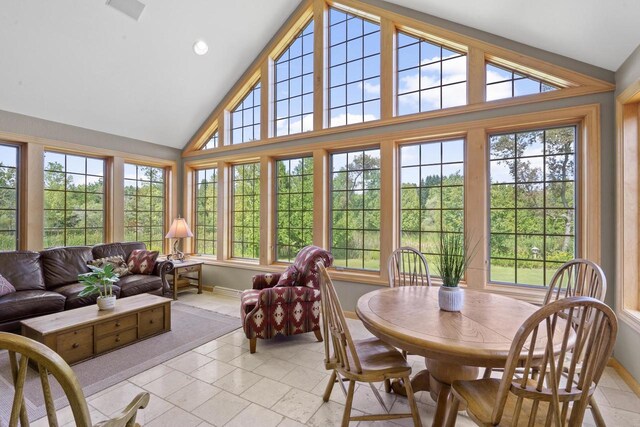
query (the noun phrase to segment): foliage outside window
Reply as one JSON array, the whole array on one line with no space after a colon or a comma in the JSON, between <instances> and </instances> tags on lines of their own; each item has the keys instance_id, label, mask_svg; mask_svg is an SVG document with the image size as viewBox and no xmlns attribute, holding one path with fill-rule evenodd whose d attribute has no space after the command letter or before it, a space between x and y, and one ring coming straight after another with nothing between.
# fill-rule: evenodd
<instances>
[{"instance_id":1,"label":"foliage outside window","mask_svg":"<svg viewBox=\"0 0 640 427\"><path fill-rule=\"evenodd\" d=\"M400 214L401 246L409 246L419 249L425 256L433 273L440 250L440 240L442 233L463 233L464 229L464 140L457 139L440 142L428 142L401 146L400 150L401 216Z\"/></svg>"},{"instance_id":2,"label":"foliage outside window","mask_svg":"<svg viewBox=\"0 0 640 427\"><path fill-rule=\"evenodd\" d=\"M294 40L288 48L275 62L275 102L276 136L295 134L313 130L313 46L314 42L313 35L313 19L306 26Z\"/></svg>"},{"instance_id":3,"label":"foliage outside window","mask_svg":"<svg viewBox=\"0 0 640 427\"><path fill-rule=\"evenodd\" d=\"M196 253L208 255L216 255L217 237L217 168L209 168L195 171L196 179L195 208L195 237Z\"/></svg>"},{"instance_id":4,"label":"foliage outside window","mask_svg":"<svg viewBox=\"0 0 640 427\"><path fill-rule=\"evenodd\" d=\"M367 270L380 270L380 149L370 149L331 154L331 251L334 256L334 266L343 268Z\"/></svg>"},{"instance_id":5,"label":"foliage outside window","mask_svg":"<svg viewBox=\"0 0 640 427\"><path fill-rule=\"evenodd\" d=\"M232 246L231 257L236 258L259 259L260 253L260 163L234 165L232 169Z\"/></svg>"},{"instance_id":6,"label":"foliage outside window","mask_svg":"<svg viewBox=\"0 0 640 427\"><path fill-rule=\"evenodd\" d=\"M560 264L576 257L575 228L576 211L575 204L575 159L576 127L563 127L489 136L490 148L490 281L497 282L546 286Z\"/></svg>"},{"instance_id":7,"label":"foliage outside window","mask_svg":"<svg viewBox=\"0 0 640 427\"><path fill-rule=\"evenodd\" d=\"M163 251L164 233L164 216L165 204L164 169L134 164L124 164L124 186L125 196L124 219L124 233L126 241L139 241L144 242L149 250Z\"/></svg>"},{"instance_id":8,"label":"foliage outside window","mask_svg":"<svg viewBox=\"0 0 640 427\"><path fill-rule=\"evenodd\" d=\"M380 25L352 14L331 7L329 14L329 47L328 51L329 61L329 107L330 127L340 126L380 119Z\"/></svg>"},{"instance_id":9,"label":"foliage outside window","mask_svg":"<svg viewBox=\"0 0 640 427\"><path fill-rule=\"evenodd\" d=\"M44 247L83 245L93 245L104 241L104 178L105 162L101 159L51 152L45 152L44 161Z\"/></svg>"},{"instance_id":10,"label":"foliage outside window","mask_svg":"<svg viewBox=\"0 0 640 427\"><path fill-rule=\"evenodd\" d=\"M219 133L217 129L213 132L213 133L209 139L201 148L203 150L214 148L218 147L219 145L218 138L219 140Z\"/></svg>"},{"instance_id":11,"label":"foliage outside window","mask_svg":"<svg viewBox=\"0 0 640 427\"><path fill-rule=\"evenodd\" d=\"M260 118L261 110L260 106L261 98L261 87L259 81L249 92L236 108L231 112L231 144L236 144L259 140L260 138Z\"/></svg>"},{"instance_id":12,"label":"foliage outside window","mask_svg":"<svg viewBox=\"0 0 640 427\"><path fill-rule=\"evenodd\" d=\"M556 90L559 89L555 86L537 79L520 74L512 70L487 63L486 66L486 100L490 101L498 99L509 98L526 95L535 94Z\"/></svg>"},{"instance_id":13,"label":"foliage outside window","mask_svg":"<svg viewBox=\"0 0 640 427\"><path fill-rule=\"evenodd\" d=\"M0 251L9 251L18 249L18 234L17 236L18 224L18 146L0 144Z\"/></svg>"},{"instance_id":14,"label":"foliage outside window","mask_svg":"<svg viewBox=\"0 0 640 427\"><path fill-rule=\"evenodd\" d=\"M398 108L398 115L405 115L463 105L467 103L466 91L467 69L467 58L464 54L424 40L402 32L398 32L397 66Z\"/></svg>"},{"instance_id":15,"label":"foliage outside window","mask_svg":"<svg viewBox=\"0 0 640 427\"><path fill-rule=\"evenodd\" d=\"M276 180L277 218L276 237L276 260L281 261L291 262L302 248L313 243L313 157L278 160L276 164Z\"/></svg>"}]
</instances>

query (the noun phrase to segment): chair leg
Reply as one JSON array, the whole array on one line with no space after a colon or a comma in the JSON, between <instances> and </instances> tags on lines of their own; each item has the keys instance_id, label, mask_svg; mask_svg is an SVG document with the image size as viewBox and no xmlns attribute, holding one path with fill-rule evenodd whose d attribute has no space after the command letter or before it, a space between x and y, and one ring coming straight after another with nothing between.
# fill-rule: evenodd
<instances>
[{"instance_id":1,"label":"chair leg","mask_svg":"<svg viewBox=\"0 0 640 427\"><path fill-rule=\"evenodd\" d=\"M342 427L349 427L351 412L352 404L354 396L355 386L356 382L353 380L349 380L349 386L345 406L342 423Z\"/></svg>"},{"instance_id":2,"label":"chair leg","mask_svg":"<svg viewBox=\"0 0 640 427\"><path fill-rule=\"evenodd\" d=\"M320 330L318 329L313 331L315 332L314 333L316 338L318 342L322 342L323 340L323 338Z\"/></svg>"},{"instance_id":3,"label":"chair leg","mask_svg":"<svg viewBox=\"0 0 640 427\"><path fill-rule=\"evenodd\" d=\"M384 380L384 384L385 392L387 393L391 393L392 389L391 387L391 383L390 379L386 379Z\"/></svg>"},{"instance_id":4,"label":"chair leg","mask_svg":"<svg viewBox=\"0 0 640 427\"><path fill-rule=\"evenodd\" d=\"M257 338L255 337L251 338L250 339L250 353L252 354L256 352L256 350Z\"/></svg>"},{"instance_id":5,"label":"chair leg","mask_svg":"<svg viewBox=\"0 0 640 427\"><path fill-rule=\"evenodd\" d=\"M324 402L328 402L330 398L330 396L332 392L333 386L336 380L337 374L336 370L333 370L330 376L329 381L326 386L325 391L323 395L323 400Z\"/></svg>"},{"instance_id":6,"label":"chair leg","mask_svg":"<svg viewBox=\"0 0 640 427\"><path fill-rule=\"evenodd\" d=\"M414 427L420 427L422 426L419 412L413 391L410 380L409 376L407 376L402 378L405 388L407 396L409 406L411 410L412 416L414 423Z\"/></svg>"},{"instance_id":7,"label":"chair leg","mask_svg":"<svg viewBox=\"0 0 640 427\"><path fill-rule=\"evenodd\" d=\"M454 427L457 419L457 416L459 408L459 400L454 396L456 395L452 395L452 399L451 402L445 423L445 427ZM486 368L489 369L491 368Z\"/></svg>"},{"instance_id":8,"label":"chair leg","mask_svg":"<svg viewBox=\"0 0 640 427\"><path fill-rule=\"evenodd\" d=\"M597 427L606 427L606 423L605 422L598 406L595 399L594 395L592 395L589 400L589 403L593 417L595 421Z\"/></svg>"},{"instance_id":9,"label":"chair leg","mask_svg":"<svg viewBox=\"0 0 640 427\"><path fill-rule=\"evenodd\" d=\"M483 375L483 379L487 379L491 378L492 370L492 368L485 368L484 374Z\"/></svg>"}]
</instances>

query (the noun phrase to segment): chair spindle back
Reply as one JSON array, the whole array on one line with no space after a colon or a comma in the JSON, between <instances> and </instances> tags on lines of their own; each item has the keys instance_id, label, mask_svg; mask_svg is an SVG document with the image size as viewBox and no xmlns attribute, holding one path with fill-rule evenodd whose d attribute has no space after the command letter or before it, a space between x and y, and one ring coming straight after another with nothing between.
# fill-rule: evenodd
<instances>
[{"instance_id":1,"label":"chair spindle back","mask_svg":"<svg viewBox=\"0 0 640 427\"><path fill-rule=\"evenodd\" d=\"M575 296L588 296L604 302L607 287L606 278L601 268L593 262L585 259L575 259L565 263L556 271L551 280L544 302L545 305L559 299Z\"/></svg>"},{"instance_id":2,"label":"chair spindle back","mask_svg":"<svg viewBox=\"0 0 640 427\"><path fill-rule=\"evenodd\" d=\"M612 310L602 302L586 296L575 296L555 301L541 308L525 321L514 338L499 389L491 420L497 425L502 417L508 394L513 393L517 399L513 414L512 425L518 425L518 419L522 416L535 421L541 405L550 405L547 412L545 425L581 425L585 410L612 352L617 332L617 320ZM523 371L518 371L520 378L514 377L522 353L527 353ZM528 399L532 400L531 405L522 405ZM530 413L522 415L525 408Z\"/></svg>"},{"instance_id":3,"label":"chair spindle back","mask_svg":"<svg viewBox=\"0 0 640 427\"><path fill-rule=\"evenodd\" d=\"M347 324L346 319L332 282L323 264L317 263L320 274L320 284L323 328L325 347L325 366L332 366L337 369L341 369L346 372L361 373L362 370L359 358L356 352L352 337ZM333 349L333 355L330 353Z\"/></svg>"},{"instance_id":4,"label":"chair spindle back","mask_svg":"<svg viewBox=\"0 0 640 427\"><path fill-rule=\"evenodd\" d=\"M389 258L388 263L389 283L390 287L403 286L431 286L431 280L427 261L421 252L411 247L400 247L393 252Z\"/></svg>"}]
</instances>

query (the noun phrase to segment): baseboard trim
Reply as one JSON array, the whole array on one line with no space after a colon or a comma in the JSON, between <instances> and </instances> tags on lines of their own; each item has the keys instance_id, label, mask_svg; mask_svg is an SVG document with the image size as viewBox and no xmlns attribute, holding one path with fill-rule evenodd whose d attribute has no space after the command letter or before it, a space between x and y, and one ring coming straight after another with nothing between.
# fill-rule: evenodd
<instances>
[{"instance_id":1,"label":"baseboard trim","mask_svg":"<svg viewBox=\"0 0 640 427\"><path fill-rule=\"evenodd\" d=\"M218 286L203 286L203 290L213 293L214 295L218 295L235 298L240 299L240 294L241 296L242 291L237 289L229 288Z\"/></svg>"},{"instance_id":2,"label":"baseboard trim","mask_svg":"<svg viewBox=\"0 0 640 427\"><path fill-rule=\"evenodd\" d=\"M618 374L632 390L640 398L640 385L636 379L628 372L624 366L619 363L615 358L611 357L608 362L608 366L613 367Z\"/></svg>"},{"instance_id":3,"label":"baseboard trim","mask_svg":"<svg viewBox=\"0 0 640 427\"><path fill-rule=\"evenodd\" d=\"M351 311L343 311L344 314L346 318L359 320L355 312Z\"/></svg>"}]
</instances>

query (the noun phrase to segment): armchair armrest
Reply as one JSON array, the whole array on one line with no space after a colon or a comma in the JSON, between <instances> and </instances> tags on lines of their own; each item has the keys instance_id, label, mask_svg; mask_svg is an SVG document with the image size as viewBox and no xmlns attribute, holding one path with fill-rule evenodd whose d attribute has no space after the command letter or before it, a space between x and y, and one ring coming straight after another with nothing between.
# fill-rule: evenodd
<instances>
[{"instance_id":1,"label":"armchair armrest","mask_svg":"<svg viewBox=\"0 0 640 427\"><path fill-rule=\"evenodd\" d=\"M168 260L156 262L154 269L153 274L160 277L162 281L163 291L163 295L171 294L171 289L167 279L166 280L166 275L170 273L174 270L174 263Z\"/></svg>"},{"instance_id":2,"label":"armchair armrest","mask_svg":"<svg viewBox=\"0 0 640 427\"><path fill-rule=\"evenodd\" d=\"M258 290L268 288L273 288L278 282L282 273L267 273L265 274L260 274L254 275L252 281L253 285L253 289L257 289Z\"/></svg>"},{"instance_id":3,"label":"armchair armrest","mask_svg":"<svg viewBox=\"0 0 640 427\"><path fill-rule=\"evenodd\" d=\"M148 405L150 398L150 394L147 392L143 392L138 394L126 408L117 416L109 420L103 421L95 425L95 427L127 427L137 425L135 422L138 409L143 409Z\"/></svg>"}]
</instances>

